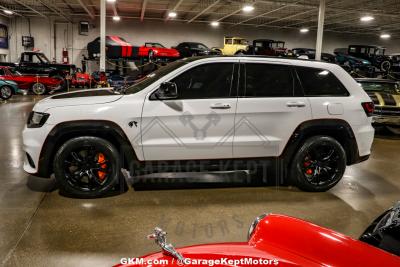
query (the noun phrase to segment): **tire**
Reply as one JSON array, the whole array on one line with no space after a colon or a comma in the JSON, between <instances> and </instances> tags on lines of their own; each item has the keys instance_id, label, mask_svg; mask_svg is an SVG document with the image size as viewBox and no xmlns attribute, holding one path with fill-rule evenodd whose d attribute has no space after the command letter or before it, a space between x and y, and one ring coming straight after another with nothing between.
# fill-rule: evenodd
<instances>
[{"instance_id":1,"label":"tire","mask_svg":"<svg viewBox=\"0 0 400 267\"><path fill-rule=\"evenodd\" d=\"M244 52L240 50L241 51L238 51L234 54L237 55L244 55Z\"/></svg>"},{"instance_id":2,"label":"tire","mask_svg":"<svg viewBox=\"0 0 400 267\"><path fill-rule=\"evenodd\" d=\"M12 97L12 96L14 92L13 90L10 86L6 85L5 85L0 88L0 95L1 99L6 100L7 100Z\"/></svg>"},{"instance_id":3,"label":"tire","mask_svg":"<svg viewBox=\"0 0 400 267\"><path fill-rule=\"evenodd\" d=\"M88 198L100 197L105 195L111 191L120 181L121 175L121 169L118 150L112 144L106 140L101 138L88 136L84 136L71 139L64 143L58 150L55 156L53 165L56 180L59 185L62 192L65 192L77 197Z\"/></svg>"},{"instance_id":4,"label":"tire","mask_svg":"<svg viewBox=\"0 0 400 267\"><path fill-rule=\"evenodd\" d=\"M33 93L37 95L41 95L45 94L47 90L46 91L46 86L44 84L37 82L39 83L34 83L31 88Z\"/></svg>"},{"instance_id":5,"label":"tire","mask_svg":"<svg viewBox=\"0 0 400 267\"><path fill-rule=\"evenodd\" d=\"M388 60L384 61L380 64L380 67L381 71L389 71L391 67L391 65L390 61L386 61Z\"/></svg>"},{"instance_id":6,"label":"tire","mask_svg":"<svg viewBox=\"0 0 400 267\"><path fill-rule=\"evenodd\" d=\"M292 159L292 163L290 169L290 181L301 190L311 192L323 192L328 190L337 184L343 176L346 168L346 154L341 144L336 140L327 136L315 136L306 140Z\"/></svg>"}]
</instances>

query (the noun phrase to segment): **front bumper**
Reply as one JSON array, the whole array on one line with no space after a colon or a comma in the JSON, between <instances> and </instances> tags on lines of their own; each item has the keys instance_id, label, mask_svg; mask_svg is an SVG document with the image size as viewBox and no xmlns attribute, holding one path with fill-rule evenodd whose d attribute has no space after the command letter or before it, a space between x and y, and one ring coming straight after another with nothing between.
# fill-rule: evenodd
<instances>
[{"instance_id":1,"label":"front bumper","mask_svg":"<svg viewBox=\"0 0 400 267\"><path fill-rule=\"evenodd\" d=\"M39 164L41 153L42 148L48 134L54 126L45 123L42 127L38 128L29 128L25 127L22 133L23 141L23 149L25 153L25 158L23 167L26 172L30 174L39 174Z\"/></svg>"}]
</instances>

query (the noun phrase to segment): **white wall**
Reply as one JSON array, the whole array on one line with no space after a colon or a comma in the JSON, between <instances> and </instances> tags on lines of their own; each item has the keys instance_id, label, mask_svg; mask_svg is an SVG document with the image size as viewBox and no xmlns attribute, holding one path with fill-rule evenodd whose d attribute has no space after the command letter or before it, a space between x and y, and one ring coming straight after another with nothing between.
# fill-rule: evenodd
<instances>
[{"instance_id":1,"label":"white wall","mask_svg":"<svg viewBox=\"0 0 400 267\"><path fill-rule=\"evenodd\" d=\"M174 46L183 41L199 41L211 47L223 46L223 35L230 35L239 36L251 40L259 38L268 38L286 41L286 46L290 48L299 47L315 47L316 31L311 31L306 34L301 34L296 30L269 28L263 28L259 29L252 27L245 26L241 27L232 27L226 26L217 28L213 28L208 25L194 23L190 24L182 23L145 21L143 24L136 20L123 20L117 23L111 21L107 21L107 35L119 35L135 45L140 45L147 41L154 41L159 42L168 47ZM54 51L54 20L38 19L31 19L31 33L35 40L35 47L40 49L50 58L56 57L61 62L62 48L68 48L70 56L70 61L80 66L81 56L86 53L86 44L99 36L99 26L90 29L89 36L82 36L78 34L78 24L57 24L56 29L56 51ZM387 53L396 52L400 52L400 45L399 40L381 40L378 36L346 34L339 34L326 32L324 35L323 52L333 52L334 48L346 47L350 44L373 44L387 46ZM18 40L11 39L17 44L11 50L12 55L11 60L16 60L23 49L21 45L21 35L28 35L28 24L26 19L18 18L13 19L14 26L11 30L17 30L11 35Z\"/></svg>"}]
</instances>

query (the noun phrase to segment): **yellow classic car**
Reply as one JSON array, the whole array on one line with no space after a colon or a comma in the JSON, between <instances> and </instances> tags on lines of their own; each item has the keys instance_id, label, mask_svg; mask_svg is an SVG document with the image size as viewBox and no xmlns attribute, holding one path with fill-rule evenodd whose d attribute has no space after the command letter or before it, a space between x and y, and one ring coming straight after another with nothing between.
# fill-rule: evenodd
<instances>
[{"instance_id":1,"label":"yellow classic car","mask_svg":"<svg viewBox=\"0 0 400 267\"><path fill-rule=\"evenodd\" d=\"M237 55L244 54L248 51L249 47L248 42L246 39L238 37L224 37L224 47L222 48L215 48L215 50L220 51L222 55Z\"/></svg>"}]
</instances>

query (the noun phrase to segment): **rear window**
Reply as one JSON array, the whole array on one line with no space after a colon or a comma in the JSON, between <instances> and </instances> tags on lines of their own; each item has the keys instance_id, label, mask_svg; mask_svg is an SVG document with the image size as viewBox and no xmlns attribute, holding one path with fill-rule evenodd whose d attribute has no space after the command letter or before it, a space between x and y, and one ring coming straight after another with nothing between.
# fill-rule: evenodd
<instances>
[{"instance_id":1,"label":"rear window","mask_svg":"<svg viewBox=\"0 0 400 267\"><path fill-rule=\"evenodd\" d=\"M296 67L296 70L300 79L304 92L305 96L349 96L348 92L341 82L337 79L335 75L329 71L324 69L311 68L303 67Z\"/></svg>"}]
</instances>

